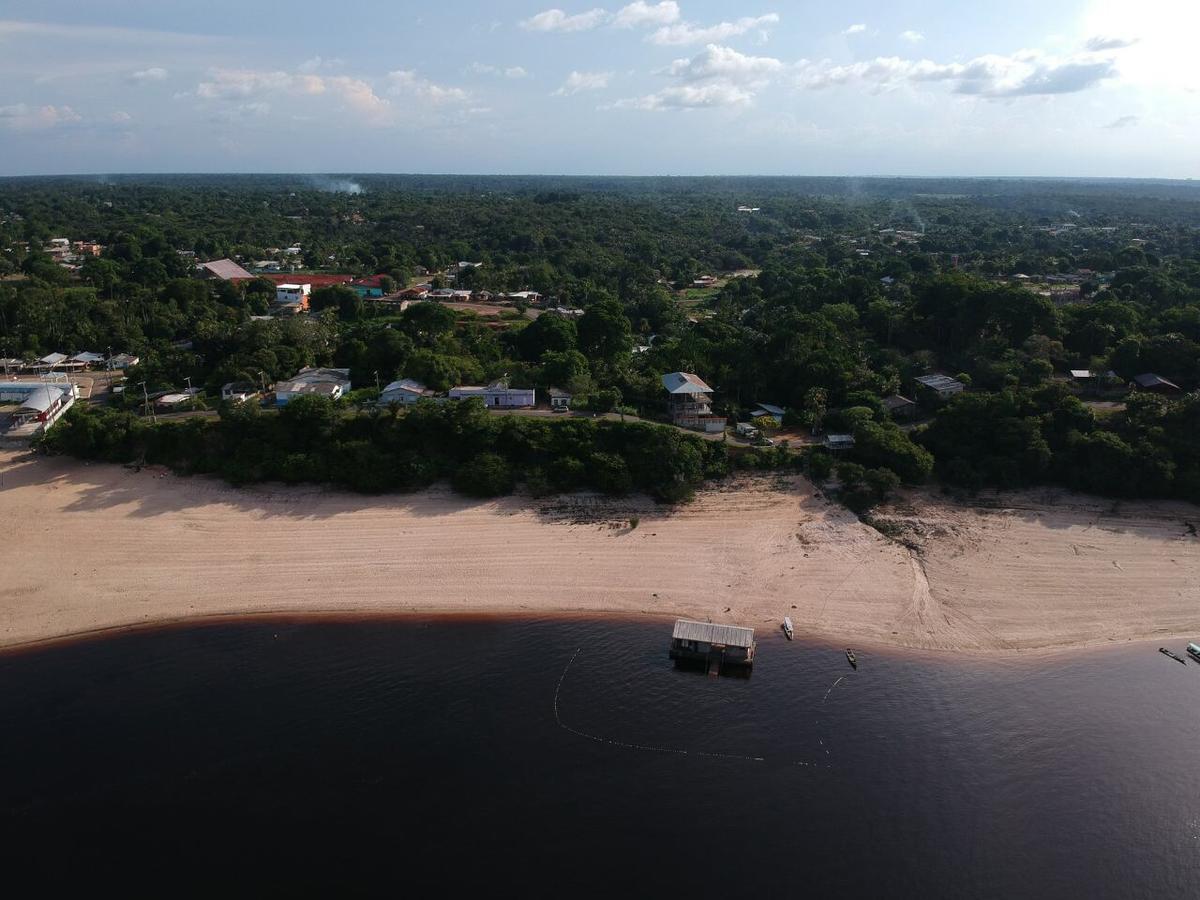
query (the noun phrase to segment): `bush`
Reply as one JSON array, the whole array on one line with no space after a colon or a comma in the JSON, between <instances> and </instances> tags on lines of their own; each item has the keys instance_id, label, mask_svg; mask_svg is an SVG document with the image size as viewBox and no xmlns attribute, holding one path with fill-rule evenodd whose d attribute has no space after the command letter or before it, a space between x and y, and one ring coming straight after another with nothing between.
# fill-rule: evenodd
<instances>
[{"instance_id":1,"label":"bush","mask_svg":"<svg viewBox=\"0 0 1200 900\"><path fill-rule=\"evenodd\" d=\"M832 456L828 453L821 450L811 450L807 457L809 476L813 481L823 481L828 479L833 472L834 464Z\"/></svg>"},{"instance_id":2,"label":"bush","mask_svg":"<svg viewBox=\"0 0 1200 900\"><path fill-rule=\"evenodd\" d=\"M512 468L504 458L495 453L485 452L479 454L456 469L452 481L455 490L467 496L485 498L510 494L514 487L514 478Z\"/></svg>"},{"instance_id":3,"label":"bush","mask_svg":"<svg viewBox=\"0 0 1200 900\"><path fill-rule=\"evenodd\" d=\"M597 488L606 494L619 495L628 493L632 488L633 484L629 469L624 459L613 453L600 452L591 455L591 470L592 478Z\"/></svg>"}]
</instances>

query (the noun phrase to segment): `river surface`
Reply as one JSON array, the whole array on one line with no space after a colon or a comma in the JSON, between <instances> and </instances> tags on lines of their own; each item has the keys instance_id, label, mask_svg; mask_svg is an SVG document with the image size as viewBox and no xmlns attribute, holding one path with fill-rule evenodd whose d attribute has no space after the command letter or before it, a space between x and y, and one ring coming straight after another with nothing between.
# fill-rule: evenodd
<instances>
[{"instance_id":1,"label":"river surface","mask_svg":"<svg viewBox=\"0 0 1200 900\"><path fill-rule=\"evenodd\" d=\"M670 625L619 620L379 619L366 621L252 622L149 631L0 656L0 804L4 857L48 884L69 880L132 884L161 877L169 887L206 885L228 894L369 888L395 896L419 888L432 897L479 890L531 896L668 895L792 897L868 891L882 897L1200 897L1200 666L1174 663L1143 643L1016 659L860 649L858 671L851 671L840 648L759 632L759 658L751 678L714 677L675 669L666 656Z\"/></svg>"}]
</instances>

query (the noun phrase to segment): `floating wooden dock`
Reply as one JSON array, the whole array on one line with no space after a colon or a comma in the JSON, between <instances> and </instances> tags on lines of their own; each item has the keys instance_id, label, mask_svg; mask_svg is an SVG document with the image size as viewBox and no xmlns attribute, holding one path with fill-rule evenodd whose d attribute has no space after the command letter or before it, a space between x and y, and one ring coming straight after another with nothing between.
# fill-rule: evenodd
<instances>
[{"instance_id":1,"label":"floating wooden dock","mask_svg":"<svg viewBox=\"0 0 1200 900\"><path fill-rule=\"evenodd\" d=\"M749 669L753 664L756 647L753 628L680 619L675 622L669 655L671 659L702 665L710 675L719 675L724 668Z\"/></svg>"}]
</instances>

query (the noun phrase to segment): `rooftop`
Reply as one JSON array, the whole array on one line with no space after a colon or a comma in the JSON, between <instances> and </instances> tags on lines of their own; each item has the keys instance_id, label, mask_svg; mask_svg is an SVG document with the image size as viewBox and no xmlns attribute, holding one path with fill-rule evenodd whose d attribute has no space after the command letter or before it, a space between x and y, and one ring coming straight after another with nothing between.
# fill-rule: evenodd
<instances>
[{"instance_id":1,"label":"rooftop","mask_svg":"<svg viewBox=\"0 0 1200 900\"><path fill-rule=\"evenodd\" d=\"M1139 386L1143 388L1164 387L1179 390L1178 385L1154 373L1146 373L1144 374L1136 375L1133 380Z\"/></svg>"},{"instance_id":2,"label":"rooftop","mask_svg":"<svg viewBox=\"0 0 1200 900\"><path fill-rule=\"evenodd\" d=\"M249 279L254 277L252 274L232 260L225 258L200 263L199 268L207 271L214 276L224 280L228 280L245 278Z\"/></svg>"},{"instance_id":3,"label":"rooftop","mask_svg":"<svg viewBox=\"0 0 1200 900\"><path fill-rule=\"evenodd\" d=\"M749 627L700 622L682 619L676 619L673 631L673 639L724 645L734 647L751 648L754 643L754 629Z\"/></svg>"},{"instance_id":4,"label":"rooftop","mask_svg":"<svg viewBox=\"0 0 1200 900\"><path fill-rule=\"evenodd\" d=\"M915 379L918 383L936 390L948 388L955 386L964 387L964 385L958 380L945 375L934 374L932 375L919 376Z\"/></svg>"},{"instance_id":5,"label":"rooftop","mask_svg":"<svg viewBox=\"0 0 1200 900\"><path fill-rule=\"evenodd\" d=\"M714 390L695 374L682 372L664 374L661 379L665 389L671 394L675 395L698 394L710 394Z\"/></svg>"}]
</instances>

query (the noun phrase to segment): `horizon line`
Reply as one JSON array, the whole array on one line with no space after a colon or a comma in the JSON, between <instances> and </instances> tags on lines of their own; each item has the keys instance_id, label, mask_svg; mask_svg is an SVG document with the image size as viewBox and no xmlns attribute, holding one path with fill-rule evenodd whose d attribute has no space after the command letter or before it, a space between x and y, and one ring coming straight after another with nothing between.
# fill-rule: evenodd
<instances>
[{"instance_id":1,"label":"horizon line","mask_svg":"<svg viewBox=\"0 0 1200 900\"><path fill-rule=\"evenodd\" d=\"M302 177L415 177L438 178L537 178L654 179L674 178L683 179L806 179L933 180L1001 180L1193 182L1200 176L1009 174L904 174L706 173L661 173L639 174L613 173L481 172L291 171L250 170L246 171L163 170L150 171L41 172L37 173L0 174L0 179L136 177L156 176L227 177L269 176Z\"/></svg>"}]
</instances>

